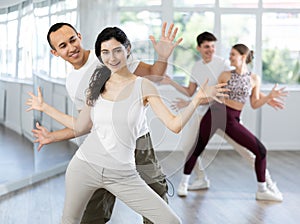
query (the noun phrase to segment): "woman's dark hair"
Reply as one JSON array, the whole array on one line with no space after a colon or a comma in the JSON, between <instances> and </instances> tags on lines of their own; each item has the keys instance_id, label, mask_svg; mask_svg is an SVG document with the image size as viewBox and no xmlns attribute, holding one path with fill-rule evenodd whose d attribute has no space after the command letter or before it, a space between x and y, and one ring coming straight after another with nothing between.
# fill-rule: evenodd
<instances>
[{"instance_id":1,"label":"woman's dark hair","mask_svg":"<svg viewBox=\"0 0 300 224\"><path fill-rule=\"evenodd\" d=\"M102 42L107 41L113 38L115 39L123 45L126 49L131 46L130 42L126 35L120 28L116 27L107 27L99 34L96 40L95 47L95 53L101 62L102 61L101 58L100 53L101 55L101 46Z\"/></svg>"},{"instance_id":2,"label":"woman's dark hair","mask_svg":"<svg viewBox=\"0 0 300 224\"><path fill-rule=\"evenodd\" d=\"M246 64L247 64L251 63L254 57L254 53L253 50L249 50L249 49L246 45L242 44L237 44L232 47L232 48L239 52L241 55L245 55L247 56L246 60Z\"/></svg>"},{"instance_id":3,"label":"woman's dark hair","mask_svg":"<svg viewBox=\"0 0 300 224\"><path fill-rule=\"evenodd\" d=\"M88 88L86 91L87 98L86 99L86 104L89 106L94 106L95 101L97 100L100 94L104 91L105 85L105 84L110 77L111 75L111 71L105 66L100 66L102 67L97 67L93 73L93 74L90 79Z\"/></svg>"},{"instance_id":4,"label":"woman's dark hair","mask_svg":"<svg viewBox=\"0 0 300 224\"><path fill-rule=\"evenodd\" d=\"M91 77L90 81L89 86L86 92L87 96L87 100L86 101L87 105L92 106L93 106L95 102L98 98L100 94L104 91L106 82L110 78L111 72L106 66L101 66L96 69ZM102 64L101 53L101 44L104 42L109 40L113 38L117 40L119 42L126 48L131 47L130 41L129 40L124 32L120 29L116 27L108 27L101 31L101 32L98 36L95 43L95 53L98 58Z\"/></svg>"}]
</instances>

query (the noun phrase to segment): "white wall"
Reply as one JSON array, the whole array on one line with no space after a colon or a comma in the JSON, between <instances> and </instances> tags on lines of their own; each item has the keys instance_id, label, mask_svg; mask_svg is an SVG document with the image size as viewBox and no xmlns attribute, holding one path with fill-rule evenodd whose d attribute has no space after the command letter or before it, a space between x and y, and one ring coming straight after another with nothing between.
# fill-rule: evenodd
<instances>
[{"instance_id":1,"label":"white wall","mask_svg":"<svg viewBox=\"0 0 300 224\"><path fill-rule=\"evenodd\" d=\"M281 149L300 150L300 118L299 114L300 106L300 91L290 91L287 99L286 100L286 106L285 110L279 111L275 111L269 107L263 107L261 111L261 122L258 128L261 132L261 138L266 145L270 148L276 150Z\"/></svg>"},{"instance_id":2,"label":"white wall","mask_svg":"<svg viewBox=\"0 0 300 224\"><path fill-rule=\"evenodd\" d=\"M31 134L31 130L30 126L32 127L33 122L32 117L32 112L25 112L26 108L25 103L27 92L32 90L32 84L26 83L13 82L9 80L3 81L5 80L0 80L0 123L1 123L20 134L28 135L28 139Z\"/></svg>"}]
</instances>

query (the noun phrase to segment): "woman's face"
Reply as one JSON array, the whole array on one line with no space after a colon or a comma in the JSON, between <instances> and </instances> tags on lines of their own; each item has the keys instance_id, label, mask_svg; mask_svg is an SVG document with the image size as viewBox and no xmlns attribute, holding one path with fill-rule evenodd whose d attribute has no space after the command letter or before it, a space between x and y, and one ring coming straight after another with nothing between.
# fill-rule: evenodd
<instances>
[{"instance_id":1,"label":"woman's face","mask_svg":"<svg viewBox=\"0 0 300 224\"><path fill-rule=\"evenodd\" d=\"M114 38L110 39L101 43L101 52L100 52L103 63L113 72L115 72L127 66L127 58L128 52L122 44Z\"/></svg>"},{"instance_id":2,"label":"woman's face","mask_svg":"<svg viewBox=\"0 0 300 224\"><path fill-rule=\"evenodd\" d=\"M236 68L241 66L243 64L244 58L238 51L233 48L232 48L230 53L230 57L229 58L231 66L237 67Z\"/></svg>"}]
</instances>

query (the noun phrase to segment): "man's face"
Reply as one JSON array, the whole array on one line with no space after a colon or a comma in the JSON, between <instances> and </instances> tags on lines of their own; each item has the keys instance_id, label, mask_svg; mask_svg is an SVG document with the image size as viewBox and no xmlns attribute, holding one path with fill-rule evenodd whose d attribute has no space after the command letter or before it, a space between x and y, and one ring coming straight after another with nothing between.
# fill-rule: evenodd
<instances>
[{"instance_id":1,"label":"man's face","mask_svg":"<svg viewBox=\"0 0 300 224\"><path fill-rule=\"evenodd\" d=\"M73 65L74 68L79 68L83 65L84 59L84 51L81 45L81 35L76 33L71 27L65 25L56 31L51 33L50 36L51 43L54 48L54 51L52 48L51 53L54 55L63 59Z\"/></svg>"},{"instance_id":2,"label":"man's face","mask_svg":"<svg viewBox=\"0 0 300 224\"><path fill-rule=\"evenodd\" d=\"M211 61L213 56L215 52L215 41L205 41L199 46L197 46L197 49L201 55L203 60L207 63Z\"/></svg>"}]
</instances>

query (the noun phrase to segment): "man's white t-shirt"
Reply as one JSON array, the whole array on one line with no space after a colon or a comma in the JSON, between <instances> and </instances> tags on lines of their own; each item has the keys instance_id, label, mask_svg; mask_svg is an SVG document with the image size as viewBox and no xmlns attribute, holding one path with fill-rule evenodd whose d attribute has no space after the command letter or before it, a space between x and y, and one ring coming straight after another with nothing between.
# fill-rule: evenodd
<instances>
[{"instance_id":1,"label":"man's white t-shirt","mask_svg":"<svg viewBox=\"0 0 300 224\"><path fill-rule=\"evenodd\" d=\"M66 79L66 87L67 91L77 110L78 111L82 110L85 104L86 100L86 96L85 94L89 84L90 78L92 75L94 71L98 66L102 66L99 60L95 54L95 50L90 50L89 56L87 62L79 69L75 69L73 68L72 70L68 75ZM131 53L127 61L128 68L130 72L134 73L140 62L138 59L134 58Z\"/></svg>"},{"instance_id":2,"label":"man's white t-shirt","mask_svg":"<svg viewBox=\"0 0 300 224\"><path fill-rule=\"evenodd\" d=\"M212 59L209 63L206 63L202 60L197 61L194 65L192 69L192 72L190 82L196 83L199 88L208 78L208 84L209 86L217 84L219 75L224 71L227 71L232 70L228 61L218 56L214 55ZM197 111L199 115L204 115L208 109L209 105L200 105L202 106L198 107Z\"/></svg>"},{"instance_id":3,"label":"man's white t-shirt","mask_svg":"<svg viewBox=\"0 0 300 224\"><path fill-rule=\"evenodd\" d=\"M66 88L69 95L71 99L75 105L77 111L80 111L85 106L86 98L86 91L88 87L90 79L94 71L98 66L102 66L99 60L96 55L94 50L90 50L89 56L87 62L79 69L73 69L68 75L66 79ZM140 61L131 54L130 55L127 60L127 65L130 72L134 73L138 66ZM140 133L138 137L142 136L149 132L146 116L143 121L141 127Z\"/></svg>"}]
</instances>

